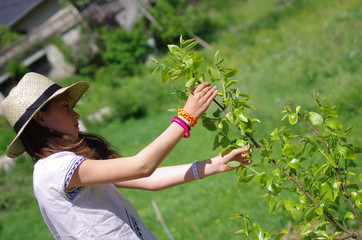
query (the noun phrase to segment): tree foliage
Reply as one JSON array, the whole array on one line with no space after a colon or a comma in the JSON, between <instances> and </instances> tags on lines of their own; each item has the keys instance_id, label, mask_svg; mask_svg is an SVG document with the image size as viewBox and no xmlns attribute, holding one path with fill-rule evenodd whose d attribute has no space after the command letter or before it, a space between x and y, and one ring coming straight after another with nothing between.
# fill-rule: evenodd
<instances>
[{"instance_id":1,"label":"tree foliage","mask_svg":"<svg viewBox=\"0 0 362 240\"><path fill-rule=\"evenodd\" d=\"M230 162L233 167L241 167L238 176L238 182L246 183L255 180L261 188L265 190L264 199L269 208L269 212L273 213L280 208L290 213L295 222L296 226L300 226L299 239L336 239L339 235L347 238L360 239L362 234L354 229L362 229L362 223L358 213L362 206L362 190L356 180L357 175L361 181L362 175L357 169L357 154L362 152L360 147L348 142L348 138L353 131L353 127L344 127L338 120L338 106L330 106L327 101L330 96L322 96L318 93L314 92L315 109L303 109L301 105L295 107L290 103L284 106L284 115L282 119L286 125L274 130L270 135L263 138L258 142L253 138L254 124L261 122L246 113L255 109L249 101L253 96L243 93L235 87L238 81L233 78L239 71L221 64L225 61L221 57L219 51L215 53L212 66L206 66L206 73L200 66L204 61L201 52L192 50L198 43L192 39L184 40L181 36L179 45L168 45L169 53L169 60L162 62L152 59L157 65L154 72L160 70L163 81L167 82L181 78L185 79L185 88L176 90L177 95L180 100L185 100L189 91L198 84L207 81L222 85L218 95L221 99L220 103L214 99L219 108L210 115L205 113L202 117L202 123L209 130L215 132L214 144L213 149L222 148L221 152L234 148L241 147L251 141L262 157L261 161L251 166L240 166L239 162ZM241 218L244 226L234 234L242 235L247 239L279 239L288 232L284 230L279 233L263 230L259 224L252 221L250 216L239 214L234 218ZM240 135L234 137L230 132L230 128L236 128ZM308 127L310 131L298 131L304 124ZM265 168L266 163L275 165L275 169Z\"/></svg>"}]
</instances>

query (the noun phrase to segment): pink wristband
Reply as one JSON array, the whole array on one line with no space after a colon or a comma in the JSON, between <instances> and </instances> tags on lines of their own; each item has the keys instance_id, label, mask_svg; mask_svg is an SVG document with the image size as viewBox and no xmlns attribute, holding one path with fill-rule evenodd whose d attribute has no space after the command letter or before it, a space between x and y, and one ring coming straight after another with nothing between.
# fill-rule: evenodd
<instances>
[{"instance_id":1,"label":"pink wristband","mask_svg":"<svg viewBox=\"0 0 362 240\"><path fill-rule=\"evenodd\" d=\"M173 122L179 123L178 124L183 127L186 132L186 135L185 133L184 138L189 138L190 134L189 130L186 124L178 118L174 118L171 120L171 124Z\"/></svg>"}]
</instances>

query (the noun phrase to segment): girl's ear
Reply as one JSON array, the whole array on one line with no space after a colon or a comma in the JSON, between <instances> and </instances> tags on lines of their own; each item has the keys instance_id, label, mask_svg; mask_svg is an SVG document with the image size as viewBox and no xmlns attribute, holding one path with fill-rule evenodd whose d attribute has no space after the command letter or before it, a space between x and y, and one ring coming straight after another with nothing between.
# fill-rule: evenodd
<instances>
[{"instance_id":1,"label":"girl's ear","mask_svg":"<svg viewBox=\"0 0 362 240\"><path fill-rule=\"evenodd\" d=\"M47 125L44 119L44 113L40 111L36 113L34 117L35 121L39 124L44 127L47 127Z\"/></svg>"}]
</instances>

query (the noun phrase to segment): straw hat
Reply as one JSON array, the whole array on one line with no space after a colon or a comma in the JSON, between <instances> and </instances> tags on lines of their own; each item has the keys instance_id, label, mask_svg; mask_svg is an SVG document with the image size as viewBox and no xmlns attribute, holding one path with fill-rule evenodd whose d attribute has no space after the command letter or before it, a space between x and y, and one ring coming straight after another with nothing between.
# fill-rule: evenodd
<instances>
[{"instance_id":1,"label":"straw hat","mask_svg":"<svg viewBox=\"0 0 362 240\"><path fill-rule=\"evenodd\" d=\"M8 147L6 152L6 156L14 158L21 154L25 151L24 147L19 137L29 122L35 115L46 103L65 92L66 92L73 107L85 92L90 85L86 82L79 82L64 88L58 85L53 81L44 76L37 73L30 72L30 73L25 74L16 87L11 90L9 94L1 103L1 109L15 131L17 135Z\"/></svg>"}]
</instances>

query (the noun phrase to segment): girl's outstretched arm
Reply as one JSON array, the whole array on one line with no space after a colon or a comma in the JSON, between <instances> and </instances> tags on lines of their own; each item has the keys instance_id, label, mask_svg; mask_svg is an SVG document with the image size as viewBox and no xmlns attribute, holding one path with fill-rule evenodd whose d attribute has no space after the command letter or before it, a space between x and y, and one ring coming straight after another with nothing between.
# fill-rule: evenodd
<instances>
[{"instance_id":1,"label":"girl's outstretched arm","mask_svg":"<svg viewBox=\"0 0 362 240\"><path fill-rule=\"evenodd\" d=\"M131 188L148 190L155 191L161 190L185 183L195 180L194 174L192 168L192 164L186 164L182 165L172 166L163 167L156 169L152 175L148 177L126 181L118 182L114 183L115 186L121 188ZM244 165L251 164L251 160L246 160L248 155L247 152L251 154L253 149L249 149L250 145L249 145L242 148L236 149L223 156L220 155L206 160L197 162L197 172L199 177L202 178L219 173L233 170L234 169L226 164L230 161L238 161Z\"/></svg>"},{"instance_id":2,"label":"girl's outstretched arm","mask_svg":"<svg viewBox=\"0 0 362 240\"><path fill-rule=\"evenodd\" d=\"M165 131L150 144L137 154L135 156L105 160L92 160L88 159L83 161L78 167L74 173L70 182L67 188L69 190L76 187L90 185L105 184L147 177L151 175L176 145L183 137L185 133L184 128L177 123L173 122ZM202 83L193 90L189 96L184 108L189 113L197 119L206 111L210 104L217 94L217 90L208 83Z\"/></svg>"}]
</instances>

